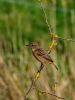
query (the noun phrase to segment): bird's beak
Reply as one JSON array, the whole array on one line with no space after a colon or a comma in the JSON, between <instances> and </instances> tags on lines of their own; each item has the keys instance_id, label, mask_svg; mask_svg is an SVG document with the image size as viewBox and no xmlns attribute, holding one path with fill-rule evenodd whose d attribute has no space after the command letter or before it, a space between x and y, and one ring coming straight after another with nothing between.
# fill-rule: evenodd
<instances>
[{"instance_id":1,"label":"bird's beak","mask_svg":"<svg viewBox=\"0 0 75 100\"><path fill-rule=\"evenodd\" d=\"M24 46L30 47L30 45L28 44Z\"/></svg>"},{"instance_id":2,"label":"bird's beak","mask_svg":"<svg viewBox=\"0 0 75 100\"><path fill-rule=\"evenodd\" d=\"M24 46L28 46L30 45L26 45Z\"/></svg>"}]
</instances>

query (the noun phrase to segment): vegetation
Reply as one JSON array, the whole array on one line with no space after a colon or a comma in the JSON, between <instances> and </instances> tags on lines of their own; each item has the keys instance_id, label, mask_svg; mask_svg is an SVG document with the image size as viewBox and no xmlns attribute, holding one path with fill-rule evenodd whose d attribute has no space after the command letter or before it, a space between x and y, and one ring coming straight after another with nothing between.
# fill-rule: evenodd
<instances>
[{"instance_id":1,"label":"vegetation","mask_svg":"<svg viewBox=\"0 0 75 100\"><path fill-rule=\"evenodd\" d=\"M32 55L30 49L24 46L30 41L39 41L44 49L47 50L49 45L51 41L49 33L48 27L46 24L44 14L41 8L40 3L38 0L0 0L0 100L23 100L25 94L31 83L31 80L34 75L37 71L40 65L40 63L36 61L34 57ZM55 62L58 66L59 67L59 71L57 72L51 65L47 65L47 66L42 72L39 79L36 83L38 89L46 91L51 92L52 92L54 87L54 83L57 82L56 89L56 94L62 97L64 97L68 100L74 100L75 96L75 74L74 69L75 71L75 65L74 61L75 57L75 43L70 41L68 41L58 40L58 46L51 53L51 55ZM61 37L71 38L75 38L75 20L75 11L74 0L42 0L42 3L45 9L47 15L48 21L53 28L53 31L59 35ZM29 95L28 100L50 100L57 99L52 96L44 94L42 96L37 90L37 89L33 89Z\"/></svg>"}]
</instances>

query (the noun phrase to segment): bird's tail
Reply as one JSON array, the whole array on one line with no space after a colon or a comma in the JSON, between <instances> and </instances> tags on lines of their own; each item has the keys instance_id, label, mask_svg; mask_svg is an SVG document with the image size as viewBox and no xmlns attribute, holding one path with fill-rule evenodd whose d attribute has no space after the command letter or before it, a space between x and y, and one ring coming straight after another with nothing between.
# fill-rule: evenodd
<instances>
[{"instance_id":1,"label":"bird's tail","mask_svg":"<svg viewBox=\"0 0 75 100\"><path fill-rule=\"evenodd\" d=\"M58 68L56 64L52 63L54 67L58 70Z\"/></svg>"}]
</instances>

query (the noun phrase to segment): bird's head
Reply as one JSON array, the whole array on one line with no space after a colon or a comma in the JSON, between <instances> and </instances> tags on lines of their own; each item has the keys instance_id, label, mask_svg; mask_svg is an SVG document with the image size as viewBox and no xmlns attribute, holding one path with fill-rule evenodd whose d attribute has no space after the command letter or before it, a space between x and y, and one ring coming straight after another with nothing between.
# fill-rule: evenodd
<instances>
[{"instance_id":1,"label":"bird's head","mask_svg":"<svg viewBox=\"0 0 75 100\"><path fill-rule=\"evenodd\" d=\"M27 45L25 45L34 50L38 48L39 48L39 43L37 42L31 42Z\"/></svg>"}]
</instances>

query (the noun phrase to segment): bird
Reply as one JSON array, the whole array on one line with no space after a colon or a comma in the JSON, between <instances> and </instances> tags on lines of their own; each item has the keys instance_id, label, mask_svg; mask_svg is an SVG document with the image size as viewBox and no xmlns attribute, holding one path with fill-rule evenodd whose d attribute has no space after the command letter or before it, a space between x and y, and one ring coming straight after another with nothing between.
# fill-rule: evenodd
<instances>
[{"instance_id":1,"label":"bird","mask_svg":"<svg viewBox=\"0 0 75 100\"><path fill-rule=\"evenodd\" d=\"M27 47L31 48L33 56L42 64L40 65L52 64L58 71L58 67L54 64L54 62L51 57L50 54L49 54L42 48L40 46L38 42L30 42L30 43L25 46L29 46ZM41 67L40 70L42 69Z\"/></svg>"}]
</instances>

